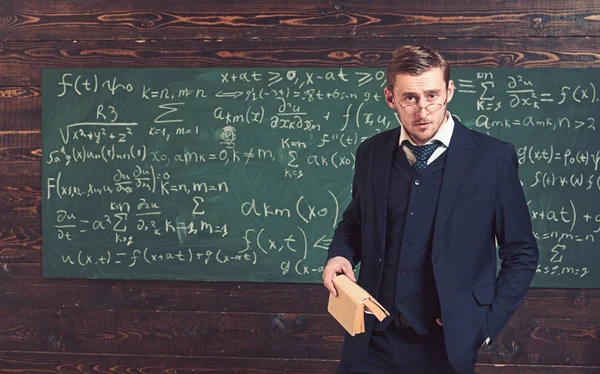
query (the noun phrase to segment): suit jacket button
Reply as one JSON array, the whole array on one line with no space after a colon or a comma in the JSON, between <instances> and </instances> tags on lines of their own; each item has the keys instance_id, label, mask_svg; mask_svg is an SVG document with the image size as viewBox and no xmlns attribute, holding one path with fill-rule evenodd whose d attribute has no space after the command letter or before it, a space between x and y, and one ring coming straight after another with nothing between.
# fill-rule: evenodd
<instances>
[{"instance_id":1,"label":"suit jacket button","mask_svg":"<svg viewBox=\"0 0 600 374\"><path fill-rule=\"evenodd\" d=\"M381 263L382 263L382 258L378 258L378 262Z\"/></svg>"}]
</instances>

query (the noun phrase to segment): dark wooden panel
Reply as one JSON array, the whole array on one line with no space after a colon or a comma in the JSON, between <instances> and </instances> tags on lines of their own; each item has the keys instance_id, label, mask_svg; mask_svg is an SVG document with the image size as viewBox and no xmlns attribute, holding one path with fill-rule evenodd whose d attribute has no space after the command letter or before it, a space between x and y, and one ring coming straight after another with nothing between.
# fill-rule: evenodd
<instances>
[{"instance_id":1,"label":"dark wooden panel","mask_svg":"<svg viewBox=\"0 0 600 374\"><path fill-rule=\"evenodd\" d=\"M263 67L318 66L385 66L393 51L399 46L416 42L426 43L441 52L455 66L505 67L600 67L600 59L597 38L555 38L487 39L483 38L457 39L424 38L416 39L329 39L309 39L256 41L232 41L222 42L189 40L145 42L141 43L125 41L103 42L95 41L74 43L61 41L19 43L15 42L5 42L0 45L0 86L41 86L41 69L56 67L214 67L219 66L238 67L259 66Z\"/></svg>"},{"instance_id":2,"label":"dark wooden panel","mask_svg":"<svg viewBox=\"0 0 600 374\"><path fill-rule=\"evenodd\" d=\"M31 148L24 147L23 149L29 149L28 154L35 158L39 161L11 161L13 152L20 147L12 144L12 140L8 139L9 135L0 135L0 262L30 262L41 263L40 251L42 238L41 233L41 182L39 156L37 152L32 153ZM20 139L26 144L30 139L28 133L21 133ZM22 158L26 159L30 158L23 153Z\"/></svg>"},{"instance_id":3,"label":"dark wooden panel","mask_svg":"<svg viewBox=\"0 0 600 374\"><path fill-rule=\"evenodd\" d=\"M41 111L41 87L31 86L26 87L10 87L0 88L0 113L3 113L0 117L0 134L15 130L40 129Z\"/></svg>"},{"instance_id":4,"label":"dark wooden panel","mask_svg":"<svg viewBox=\"0 0 600 374\"><path fill-rule=\"evenodd\" d=\"M41 176L33 175L19 175L0 181L0 195L3 197L0 200L0 219L7 219L14 220L36 218L41 217L40 211L41 205L41 183L35 183ZM0 167L3 165L0 161ZM0 135L0 143L2 138Z\"/></svg>"},{"instance_id":5,"label":"dark wooden panel","mask_svg":"<svg viewBox=\"0 0 600 374\"><path fill-rule=\"evenodd\" d=\"M46 373L87 373L142 374L175 373L182 374L201 373L214 374L218 373L237 374L278 374L282 373L313 374L329 374L334 372L337 365L337 360L310 360L288 359L191 357L111 355L55 354L31 352L0 352L0 373L21 372L29 374Z\"/></svg>"},{"instance_id":6,"label":"dark wooden panel","mask_svg":"<svg viewBox=\"0 0 600 374\"><path fill-rule=\"evenodd\" d=\"M490 364L478 364L476 367L476 373L479 374L591 374L600 372L600 367L598 366L591 367L577 366L563 366L555 365L557 366L527 365L506 365L502 364L498 365Z\"/></svg>"},{"instance_id":7,"label":"dark wooden panel","mask_svg":"<svg viewBox=\"0 0 600 374\"><path fill-rule=\"evenodd\" d=\"M16 131L30 130L31 131L41 131L41 107L42 103L41 96L41 86L24 86L22 87L0 87L0 113L3 113L0 117L0 136L13 133Z\"/></svg>"},{"instance_id":8,"label":"dark wooden panel","mask_svg":"<svg viewBox=\"0 0 600 374\"><path fill-rule=\"evenodd\" d=\"M30 352L0 352L0 373L6 373L21 372L29 374L56 373L77 373L146 374L173 373L184 374L201 373L214 374L218 373L237 374L278 374L282 373L313 374L329 374L334 372L338 361L330 360L309 360L287 359L188 357L151 356L105 355L57 354Z\"/></svg>"},{"instance_id":9,"label":"dark wooden panel","mask_svg":"<svg viewBox=\"0 0 600 374\"><path fill-rule=\"evenodd\" d=\"M152 311L130 311L55 309L34 309L0 308L0 312L3 317L0 323L0 345L6 350L15 350L87 353L114 353L193 356L325 359L338 357L342 337L340 329L328 316L321 315L220 313Z\"/></svg>"},{"instance_id":10,"label":"dark wooden panel","mask_svg":"<svg viewBox=\"0 0 600 374\"><path fill-rule=\"evenodd\" d=\"M2 215L0 219L0 262L13 263L13 262L24 263L30 262L41 263L41 222L38 220L20 220L10 219L10 215ZM0 301L0 305L11 305L9 304L4 304ZM38 269L40 273L41 275L41 269Z\"/></svg>"},{"instance_id":11,"label":"dark wooden panel","mask_svg":"<svg viewBox=\"0 0 600 374\"><path fill-rule=\"evenodd\" d=\"M40 218L39 212L41 199L41 181L42 139L40 130L24 131L0 131L0 193L3 197L0 201L0 218ZM16 215L6 215L9 211Z\"/></svg>"},{"instance_id":12,"label":"dark wooden panel","mask_svg":"<svg viewBox=\"0 0 600 374\"><path fill-rule=\"evenodd\" d=\"M41 144L37 145L26 144L31 142L31 137L23 134L20 138L23 145L21 149L24 154L18 158L27 161L10 161L15 150L19 150L19 146L5 147L0 147L0 197L0 222L7 220L11 222L18 220L31 220L40 222L41 218L42 187L41 168ZM27 227L22 230L33 231L35 236L41 235L41 229L38 224L31 228ZM0 135L0 144L9 137L13 138L7 142L16 141L14 135ZM37 161L28 161L29 156L36 157ZM2 160L3 152L6 156L9 160ZM32 222L21 222L21 224L30 225ZM0 239L0 245L7 238ZM41 137L38 132L35 137Z\"/></svg>"},{"instance_id":13,"label":"dark wooden panel","mask_svg":"<svg viewBox=\"0 0 600 374\"><path fill-rule=\"evenodd\" d=\"M161 310L235 312L325 313L327 303L328 293L322 284L214 282L98 280L42 278L40 264L0 264L0 305L9 305L13 307L52 308L82 308L149 310Z\"/></svg>"},{"instance_id":14,"label":"dark wooden panel","mask_svg":"<svg viewBox=\"0 0 600 374\"><path fill-rule=\"evenodd\" d=\"M486 1L485 6L475 6L469 1L443 1L399 2L392 0L372 2L348 1L333 3L321 0L312 0L295 3L287 1L228 2L226 7L218 0L195 2L180 0L166 2L158 0L146 1L142 0L113 2L108 3L102 0L79 2L66 0L58 1L31 0L3 2L0 6L0 17L5 19L0 25L0 34L4 40L112 39L228 39L320 37L334 38L347 37L401 37L437 35L447 37L466 36L487 37L532 35L536 36L599 35L600 2L596 1L574 0L557 2L508 0L503 2Z\"/></svg>"},{"instance_id":15,"label":"dark wooden panel","mask_svg":"<svg viewBox=\"0 0 600 374\"><path fill-rule=\"evenodd\" d=\"M211 282L116 280L54 279L41 278L41 264L0 263L0 305L9 305L16 308L81 308L150 310L203 311L305 313L325 313L328 295L327 290L320 284ZM517 320L530 320L538 318L553 319L570 318L580 320L596 318L600 315L600 290L588 289L530 289L527 297L513 318Z\"/></svg>"},{"instance_id":16,"label":"dark wooden panel","mask_svg":"<svg viewBox=\"0 0 600 374\"><path fill-rule=\"evenodd\" d=\"M87 373L146 374L172 373L185 374L199 373L258 374L329 374L334 372L337 365L338 360L318 360L243 358L187 357L151 356L72 354L60 354L33 352L14 352L0 351L0 373L11 373L18 372L30 374L55 373ZM519 365L509 365L495 366L491 364L478 364L476 368L476 374L590 374L599 372L600 367Z\"/></svg>"},{"instance_id":17,"label":"dark wooden panel","mask_svg":"<svg viewBox=\"0 0 600 374\"><path fill-rule=\"evenodd\" d=\"M293 358L302 359L336 359L339 355L343 337L341 327L328 315L257 313L228 313L96 310L0 308L3 318L0 324L0 345L6 350L40 351L81 353L132 354L232 357ZM483 348L479 355L480 362L485 362L521 364L526 363L560 365L599 366L600 360L598 356L600 321L585 321L554 319L533 319L526 321L511 321L491 347Z\"/></svg>"},{"instance_id":18,"label":"dark wooden panel","mask_svg":"<svg viewBox=\"0 0 600 374\"><path fill-rule=\"evenodd\" d=\"M515 314L490 347L485 347L480 350L478 357L479 362L496 363L543 364L568 365L600 365L600 358L598 354L600 348L600 321L596 320L542 319L534 315L527 319L521 318L521 314ZM591 315L587 318L594 318L598 315Z\"/></svg>"},{"instance_id":19,"label":"dark wooden panel","mask_svg":"<svg viewBox=\"0 0 600 374\"><path fill-rule=\"evenodd\" d=\"M40 162L40 156L37 161L24 161L20 162L4 161L0 158L0 183L8 184L10 182L23 180L24 177L35 177L40 178L41 169ZM39 150L41 157L41 144ZM40 184L35 185L39 188Z\"/></svg>"},{"instance_id":20,"label":"dark wooden panel","mask_svg":"<svg viewBox=\"0 0 600 374\"><path fill-rule=\"evenodd\" d=\"M10 163L25 163L28 165L35 165L39 168L38 173L41 168L41 164L40 164L42 152L41 148L42 144L41 131L38 130L34 131L0 131L0 167Z\"/></svg>"}]
</instances>

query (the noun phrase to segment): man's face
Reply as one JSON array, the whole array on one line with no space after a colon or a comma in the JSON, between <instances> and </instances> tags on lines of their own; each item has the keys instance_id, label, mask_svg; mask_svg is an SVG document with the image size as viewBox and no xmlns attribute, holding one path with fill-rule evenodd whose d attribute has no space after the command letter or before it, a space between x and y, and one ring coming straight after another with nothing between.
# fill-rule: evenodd
<instances>
[{"instance_id":1,"label":"man's face","mask_svg":"<svg viewBox=\"0 0 600 374\"><path fill-rule=\"evenodd\" d=\"M452 99L454 91L454 82L450 80L447 88L443 76L442 68L433 68L417 76L406 74L397 74L392 88L386 87L384 91L386 101L391 108L396 110L404 128L417 145L423 145L432 138L445 121L447 104ZM424 107L436 103L443 104L440 108L432 113ZM405 107L408 105L415 105L421 108ZM411 109L417 110L413 113L408 113Z\"/></svg>"}]
</instances>

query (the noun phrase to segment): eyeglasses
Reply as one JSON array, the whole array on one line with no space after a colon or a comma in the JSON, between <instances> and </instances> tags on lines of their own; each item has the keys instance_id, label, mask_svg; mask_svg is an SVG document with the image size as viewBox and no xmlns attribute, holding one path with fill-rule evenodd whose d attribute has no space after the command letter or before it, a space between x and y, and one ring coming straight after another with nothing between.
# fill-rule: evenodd
<instances>
[{"instance_id":1,"label":"eyeglasses","mask_svg":"<svg viewBox=\"0 0 600 374\"><path fill-rule=\"evenodd\" d=\"M400 104L400 108L401 107L409 114L415 114L421 110L423 108L428 112L430 113L434 113L441 109L445 103L444 101L444 104L438 103L433 103L423 107L417 105L413 104L406 105L404 106Z\"/></svg>"},{"instance_id":2,"label":"eyeglasses","mask_svg":"<svg viewBox=\"0 0 600 374\"><path fill-rule=\"evenodd\" d=\"M404 105L400 104L398 104L401 108L405 110L408 114L415 114L419 112L420 110L424 108L425 110L431 114L436 112L440 110L447 102L447 97L446 95L446 100L442 103L432 103L427 105L423 107L413 104ZM390 90L393 94L393 86L388 86Z\"/></svg>"}]
</instances>

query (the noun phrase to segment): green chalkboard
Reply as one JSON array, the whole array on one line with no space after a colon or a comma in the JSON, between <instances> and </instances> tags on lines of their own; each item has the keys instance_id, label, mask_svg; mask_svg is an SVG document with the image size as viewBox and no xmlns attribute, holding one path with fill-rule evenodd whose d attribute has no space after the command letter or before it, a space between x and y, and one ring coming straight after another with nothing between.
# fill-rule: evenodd
<instances>
[{"instance_id":1,"label":"green chalkboard","mask_svg":"<svg viewBox=\"0 0 600 374\"><path fill-rule=\"evenodd\" d=\"M399 125L396 115L383 101L384 73L383 69L327 68L278 69L242 68L230 69L44 69L43 73L43 275L48 277L303 282L318 283L332 233L350 199L355 150L363 139ZM458 88L449 108L465 125L516 144L520 165L520 173L541 252L540 263L533 285L539 287L600 287L600 253L597 242L600 230L600 139L596 115L600 93L596 92L600 81L594 69L492 69L454 68L452 77Z\"/></svg>"}]
</instances>

